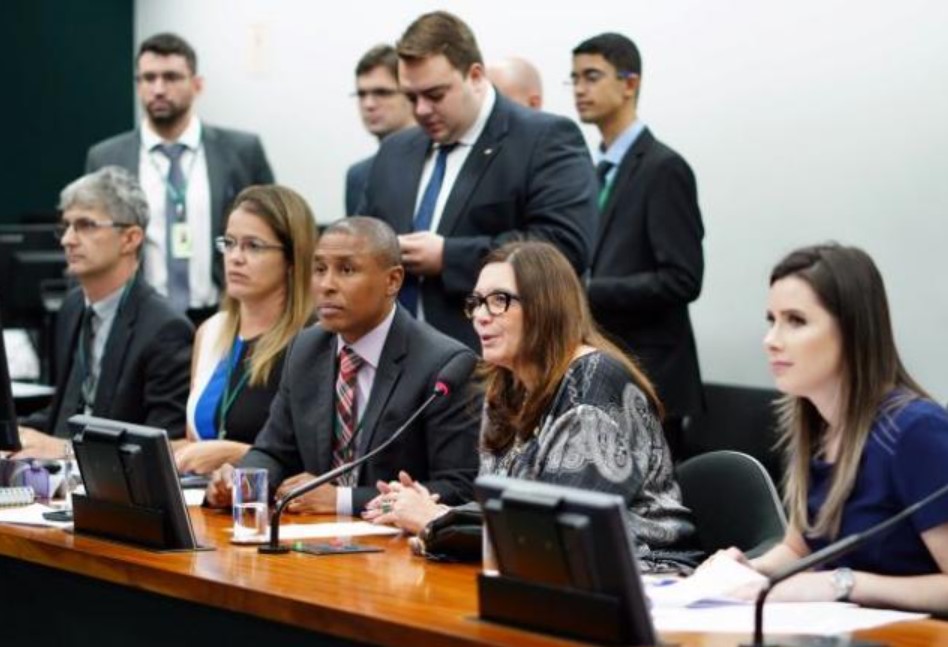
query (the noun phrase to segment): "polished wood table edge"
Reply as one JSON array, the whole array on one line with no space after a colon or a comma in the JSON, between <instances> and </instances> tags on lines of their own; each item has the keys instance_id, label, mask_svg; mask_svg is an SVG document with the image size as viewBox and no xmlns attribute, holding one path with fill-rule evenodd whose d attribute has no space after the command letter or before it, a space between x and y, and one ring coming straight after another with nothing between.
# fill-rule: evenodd
<instances>
[{"instance_id":1,"label":"polished wood table edge","mask_svg":"<svg viewBox=\"0 0 948 647\"><path fill-rule=\"evenodd\" d=\"M334 604L323 598L317 600L286 591L260 590L252 580L242 584L227 576L170 569L169 564L200 557L201 553L192 551L172 552L152 551L109 540L66 533L57 529L0 524L0 555L187 601L251 615L351 640L395 647L410 644L441 645L553 645L572 646L580 643L481 620L477 615L476 594L473 605L433 603L426 617L407 617L403 614L372 615L342 603ZM281 561L297 560L304 566L315 560L349 559L357 555L318 557L294 553L284 556L257 555L256 547L232 545L228 542L212 541L215 553L249 556L251 560ZM476 589L476 567L457 564L427 564L426 568L454 571L452 579L468 579L471 592ZM359 540L390 548L392 543L407 544L403 537L366 537ZM208 510L192 509L192 518L223 516L229 521L229 514ZM425 560L405 554L404 559ZM327 520L304 518L308 522Z\"/></svg>"},{"instance_id":2,"label":"polished wood table edge","mask_svg":"<svg viewBox=\"0 0 948 647\"><path fill-rule=\"evenodd\" d=\"M199 604L246 614L346 639L394 647L415 644L457 646L480 645L551 645L564 647L581 643L483 621L477 617L476 576L478 569L471 565L433 563L410 555L404 537L364 537L358 541L384 547L385 553L320 557L295 553L284 556L258 555L255 547L231 545L227 540L229 513L193 508L191 513L199 539L214 545L215 551L160 553L105 540L68 534L60 530L0 524L0 555ZM859 637L907 647L931 647L948 644L948 623L931 619L895 624L855 633ZM723 647L749 642L750 635L666 632L661 634L662 642L692 647ZM409 601L380 599L375 589L383 589L389 597L413 598ZM303 518L301 522L326 521L331 518ZM383 586L361 586L374 578ZM297 585L304 579L311 587Z\"/></svg>"}]
</instances>

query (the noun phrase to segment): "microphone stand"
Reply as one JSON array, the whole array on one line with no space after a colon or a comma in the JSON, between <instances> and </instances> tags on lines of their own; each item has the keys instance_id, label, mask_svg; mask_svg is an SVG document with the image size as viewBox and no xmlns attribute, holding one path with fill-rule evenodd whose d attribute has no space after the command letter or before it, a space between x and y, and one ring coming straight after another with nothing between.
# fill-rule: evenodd
<instances>
[{"instance_id":1,"label":"microphone stand","mask_svg":"<svg viewBox=\"0 0 948 647\"><path fill-rule=\"evenodd\" d=\"M389 447L428 407L436 399L449 394L450 389L445 383L438 381L429 396L404 424L395 431L387 440L371 451L359 458L339 466L293 489L278 500L275 505L270 521L270 536L269 543L258 547L258 552L264 554L285 554L291 551L290 546L282 546L279 542L279 525L282 512L289 503L296 498L317 488L358 467Z\"/></svg>"},{"instance_id":2,"label":"microphone stand","mask_svg":"<svg viewBox=\"0 0 948 647\"><path fill-rule=\"evenodd\" d=\"M770 592L776 585L801 572L817 567L842 556L861 546L873 538L885 532L917 511L948 492L948 483L890 518L862 532L854 534L833 543L788 566L771 576L759 593L755 603L753 643L742 647L766 647L763 636L763 610L766 599ZM868 647L882 643L850 642L845 643L851 647ZM829 647L833 644L822 638L820 645Z\"/></svg>"}]
</instances>

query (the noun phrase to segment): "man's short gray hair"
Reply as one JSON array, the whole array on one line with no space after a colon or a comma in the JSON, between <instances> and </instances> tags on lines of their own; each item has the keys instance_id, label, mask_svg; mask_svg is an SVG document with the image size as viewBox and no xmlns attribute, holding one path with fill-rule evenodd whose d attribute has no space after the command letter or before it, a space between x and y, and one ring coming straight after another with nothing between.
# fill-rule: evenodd
<instances>
[{"instance_id":1,"label":"man's short gray hair","mask_svg":"<svg viewBox=\"0 0 948 647\"><path fill-rule=\"evenodd\" d=\"M114 222L141 226L145 230L149 221L149 210L146 195L135 177L124 169L116 166L108 166L81 177L65 187L60 194L59 209L63 211L73 208L102 209Z\"/></svg>"}]
</instances>

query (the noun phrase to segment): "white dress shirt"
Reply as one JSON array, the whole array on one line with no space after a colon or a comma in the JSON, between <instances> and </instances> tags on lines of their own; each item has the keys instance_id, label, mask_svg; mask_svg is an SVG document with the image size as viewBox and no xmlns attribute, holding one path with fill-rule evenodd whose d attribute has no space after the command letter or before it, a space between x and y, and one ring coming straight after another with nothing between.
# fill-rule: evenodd
<instances>
[{"instance_id":1,"label":"white dress shirt","mask_svg":"<svg viewBox=\"0 0 948 647\"><path fill-rule=\"evenodd\" d=\"M141 126L141 147L139 159L139 179L149 203L150 215L144 248L144 268L146 281L162 294L167 295L166 207L167 193L166 183L171 161L154 147L163 143L179 143L188 147L181 157L181 164L186 184L186 220L190 230L192 245L192 255L189 261L190 308L201 308L215 305L219 299L219 292L212 278L212 228L210 188L208 170L202 139L202 128L199 118L193 117L177 142L165 142L151 127L146 119Z\"/></svg>"},{"instance_id":2,"label":"white dress shirt","mask_svg":"<svg viewBox=\"0 0 948 647\"><path fill-rule=\"evenodd\" d=\"M338 357L344 346L348 345L364 361L357 375L356 401L357 413L357 419L361 421L371 394L381 355L391 328L396 310L394 305L391 311L381 323L352 344L345 344L341 338L337 337L337 345L336 352ZM341 515L351 515L353 511L352 488L341 486L337 488L337 500L336 505L337 513ZM362 433L361 424L358 424L358 433ZM358 437L352 440L354 444L358 444Z\"/></svg>"},{"instance_id":3,"label":"white dress shirt","mask_svg":"<svg viewBox=\"0 0 948 647\"><path fill-rule=\"evenodd\" d=\"M456 142L457 146L446 158L445 173L432 218L430 230L437 233L446 203L463 166L484 129L496 102L496 92L493 86L488 83L486 93L477 117L472 125ZM426 187L433 173L440 144L432 147L426 160L417 192L414 214L417 214ZM424 303L422 294L419 290L417 319L424 321Z\"/></svg>"}]
</instances>

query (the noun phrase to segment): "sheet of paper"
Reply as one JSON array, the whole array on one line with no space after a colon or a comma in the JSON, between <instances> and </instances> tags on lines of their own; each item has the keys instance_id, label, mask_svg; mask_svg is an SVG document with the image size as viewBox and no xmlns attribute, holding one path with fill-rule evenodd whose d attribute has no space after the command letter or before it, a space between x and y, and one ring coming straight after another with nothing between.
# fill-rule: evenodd
<instances>
[{"instance_id":1,"label":"sheet of paper","mask_svg":"<svg viewBox=\"0 0 948 647\"><path fill-rule=\"evenodd\" d=\"M43 518L43 513L56 510L57 509L38 503L34 503L27 506L22 506L10 508L0 508L0 523L6 523L61 528L68 528L72 526L72 522L55 522L49 521Z\"/></svg>"},{"instance_id":2,"label":"sheet of paper","mask_svg":"<svg viewBox=\"0 0 948 647\"><path fill-rule=\"evenodd\" d=\"M191 506L198 507L202 505L205 497L205 489L189 489L191 488L182 490L185 502L187 506Z\"/></svg>"},{"instance_id":3,"label":"sheet of paper","mask_svg":"<svg viewBox=\"0 0 948 647\"><path fill-rule=\"evenodd\" d=\"M822 603L767 603L764 610L764 625L765 635L784 634L835 635L901 621L921 619L927 615L894 611L863 608L849 603L826 602ZM658 631L696 631L752 634L754 623L754 605L739 605L693 608L668 607L652 609L653 621Z\"/></svg>"},{"instance_id":4,"label":"sheet of paper","mask_svg":"<svg viewBox=\"0 0 948 647\"><path fill-rule=\"evenodd\" d=\"M11 381L11 388L14 398L22 398L46 396L52 396L56 390L52 387L47 385L13 381Z\"/></svg>"},{"instance_id":5,"label":"sheet of paper","mask_svg":"<svg viewBox=\"0 0 948 647\"><path fill-rule=\"evenodd\" d=\"M742 601L729 598L727 594L745 585L764 582L766 578L749 567L725 555L720 555L707 562L691 576L672 583L666 581L650 582L646 579L646 593L655 607L682 607L700 604L704 605L715 604L747 604Z\"/></svg>"},{"instance_id":6,"label":"sheet of paper","mask_svg":"<svg viewBox=\"0 0 948 647\"><path fill-rule=\"evenodd\" d=\"M381 526L362 521L357 522L300 524L288 524L280 527L280 539L299 539L322 538L365 536L374 535L393 535L401 533L399 529L388 526Z\"/></svg>"}]
</instances>

